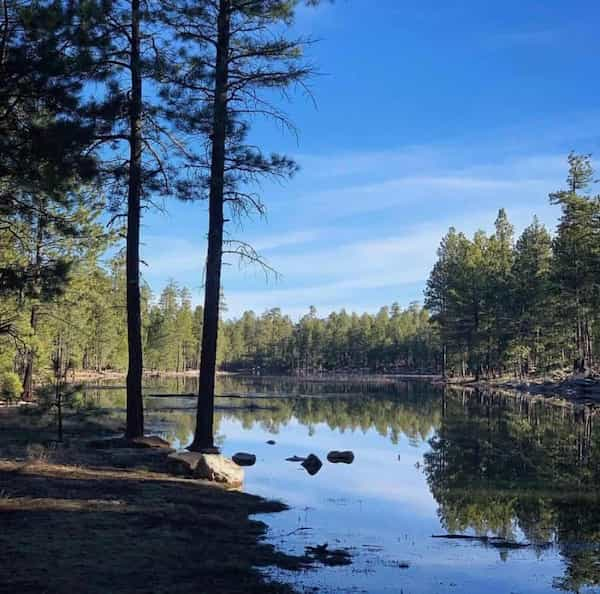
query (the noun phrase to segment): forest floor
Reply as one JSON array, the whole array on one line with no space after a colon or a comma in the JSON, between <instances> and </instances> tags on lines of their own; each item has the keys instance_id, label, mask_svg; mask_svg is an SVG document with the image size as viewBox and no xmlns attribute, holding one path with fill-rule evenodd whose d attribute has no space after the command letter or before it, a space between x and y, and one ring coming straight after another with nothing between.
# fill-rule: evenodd
<instances>
[{"instance_id":1,"label":"forest floor","mask_svg":"<svg viewBox=\"0 0 600 594\"><path fill-rule=\"evenodd\" d=\"M116 434L122 421L99 412L72 413L65 420L65 444L55 444L54 417L40 413L33 407L0 407L0 593L171 593L283 593L293 591L286 585L265 582L257 567L275 566L290 569L306 567L306 558L284 555L262 541L266 528L264 524L249 518L250 514L282 511L285 505L196 480L177 478L166 473L166 450L148 449L98 450L87 446L89 439Z\"/></svg>"}]
</instances>

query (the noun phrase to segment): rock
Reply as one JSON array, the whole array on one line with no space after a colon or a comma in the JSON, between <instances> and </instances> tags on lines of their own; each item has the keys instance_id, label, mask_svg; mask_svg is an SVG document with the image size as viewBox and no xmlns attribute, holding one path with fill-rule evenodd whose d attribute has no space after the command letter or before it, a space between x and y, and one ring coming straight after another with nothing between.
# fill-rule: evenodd
<instances>
[{"instance_id":1,"label":"rock","mask_svg":"<svg viewBox=\"0 0 600 594\"><path fill-rule=\"evenodd\" d=\"M239 466L253 466L256 462L256 457L254 454L239 452L232 456L232 460Z\"/></svg>"},{"instance_id":2,"label":"rock","mask_svg":"<svg viewBox=\"0 0 600 594\"><path fill-rule=\"evenodd\" d=\"M309 546L305 546L305 555L310 558L327 566L341 566L351 564L351 556L349 550L345 549L328 549L328 543L324 543L323 545Z\"/></svg>"},{"instance_id":3,"label":"rock","mask_svg":"<svg viewBox=\"0 0 600 594\"><path fill-rule=\"evenodd\" d=\"M268 440L266 443L269 445L274 445L276 444L275 440Z\"/></svg>"},{"instance_id":4,"label":"rock","mask_svg":"<svg viewBox=\"0 0 600 594\"><path fill-rule=\"evenodd\" d=\"M193 477L200 457L203 455L199 453L182 451L171 454L167 457L167 470L171 473L180 476Z\"/></svg>"},{"instance_id":5,"label":"rock","mask_svg":"<svg viewBox=\"0 0 600 594\"><path fill-rule=\"evenodd\" d=\"M286 458L286 461L295 462L302 462L307 459L306 458L295 455L294 456Z\"/></svg>"},{"instance_id":6,"label":"rock","mask_svg":"<svg viewBox=\"0 0 600 594\"><path fill-rule=\"evenodd\" d=\"M327 460L332 463L340 463L351 464L354 460L354 456L353 452L349 451L330 451L327 456Z\"/></svg>"},{"instance_id":7,"label":"rock","mask_svg":"<svg viewBox=\"0 0 600 594\"><path fill-rule=\"evenodd\" d=\"M320 459L314 454L310 454L301 464L307 471L311 476L317 474L322 467L322 463Z\"/></svg>"},{"instance_id":8,"label":"rock","mask_svg":"<svg viewBox=\"0 0 600 594\"><path fill-rule=\"evenodd\" d=\"M184 451L170 454L167 459L167 467L170 472L177 475L207 480L224 484L234 487L242 486L244 476L244 471L233 461L218 454L210 454L198 452L192 452Z\"/></svg>"}]
</instances>

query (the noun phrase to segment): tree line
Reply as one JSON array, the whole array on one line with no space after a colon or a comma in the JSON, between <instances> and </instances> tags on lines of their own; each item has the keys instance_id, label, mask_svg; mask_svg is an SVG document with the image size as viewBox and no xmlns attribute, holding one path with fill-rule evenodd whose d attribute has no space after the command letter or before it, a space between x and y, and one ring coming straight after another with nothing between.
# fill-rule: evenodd
<instances>
[{"instance_id":1,"label":"tree line","mask_svg":"<svg viewBox=\"0 0 600 594\"><path fill-rule=\"evenodd\" d=\"M306 90L306 78L313 72L303 53L308 40L295 37L290 29L298 5L318 3L314 0L58 0L3 0L0 21L0 287L1 296L0 329L3 343L12 344L24 361L24 395L29 396L50 312L56 302L66 298L67 286L79 273L82 250L92 249L90 228L109 218L112 233L99 226L98 242L113 234L124 240L124 322L127 329L127 438L143 435L142 373L143 369L143 285L140 273L140 231L143 212L167 198L209 201L198 426L193 448L211 447L221 268L224 258L232 255L259 264L262 258L248 244L230 235L227 222L265 209L257 185L263 177L286 179L298 169L292 160L247 141L251 121L264 116L293 129L277 98L278 93L288 98L295 87ZM53 346L53 368L57 378L65 375L68 365L62 334ZM4 374L4 391L16 388L16 376ZM10 349L2 348L3 366L10 357Z\"/></svg>"},{"instance_id":2,"label":"tree line","mask_svg":"<svg viewBox=\"0 0 600 594\"><path fill-rule=\"evenodd\" d=\"M429 371L436 367L439 350L427 312L416 303L403 310L398 304L381 308L376 314L335 312L321 319L313 306L296 322L276 308L258 314L248 310L236 319L221 319L216 365L222 370L305 375L328 371L372 372ZM24 308L13 322L17 342L7 335L1 337L0 377L8 397L19 397L24 391L24 384L34 374L47 382L52 380L54 351L60 341L69 373L87 372L123 371L127 369L127 340L123 331L126 321L125 286L125 265L122 257L114 257L105 266L94 253L85 252L73 265L61 295L48 302L34 305L37 323L35 335L31 323L31 308ZM148 284L142 283L141 300L143 356L146 370L151 372L199 370L203 321L203 306L192 304L191 291L171 281L155 299ZM6 299L0 299L0 307L10 307ZM223 296L220 309L226 309Z\"/></svg>"},{"instance_id":3,"label":"tree line","mask_svg":"<svg viewBox=\"0 0 600 594\"><path fill-rule=\"evenodd\" d=\"M222 262L231 255L264 266L259 253L231 232L230 222L266 210L259 191L262 178L287 179L298 170L287 156L267 151L248 139L252 121L262 116L294 129L276 96L288 97L295 88L304 91L313 70L303 53L310 40L295 37L290 27L299 4L316 4L316 0L1 0L0 45L0 318L2 391L21 389L30 398L37 365L46 357L57 380L65 377L74 360L90 366L122 365L126 353L127 383L127 437L143 435L142 375L144 364L159 365L163 353L176 369L199 363L200 380L195 450L213 446L214 375L220 357L222 366L269 368L301 372L347 367L383 370L405 365L480 376L518 367L519 373L566 364L587 373L596 357L598 199L588 194L593 175L589 157L572 154L568 188L551 196L563 211L555 238L535 222L513 247L512 230L504 213L499 216L494 236L479 233L471 240L452 230L442 243L439 260L428 283L426 304L434 325L423 323L418 339L400 329L399 314L389 311L359 319L341 312L319 321L311 312L295 326L273 311L258 318L254 350L243 344L244 322L225 324L219 319ZM155 314L140 274L140 232L143 212L167 199L206 200L209 209L203 309L191 314L193 330L190 335L188 298L179 296L180 318L175 324ZM174 348L160 324L186 328ZM120 255L109 265L100 263L106 252Z\"/></svg>"},{"instance_id":4,"label":"tree line","mask_svg":"<svg viewBox=\"0 0 600 594\"><path fill-rule=\"evenodd\" d=\"M253 373L280 373L306 375L330 371L366 372L429 371L436 368L439 350L427 312L416 303L403 310L397 303L383 307L375 314L363 313L333 312L322 319L313 306L296 323L279 308L272 308L260 314L248 310L236 319L225 319L220 321L217 361L219 369L227 371L245 371ZM203 312L201 306L192 308L189 289L179 289L175 283L170 283L163 291L158 302L149 309L145 347L145 358L148 369L184 371L197 368L200 360ZM222 297L221 308L226 308Z\"/></svg>"},{"instance_id":5,"label":"tree line","mask_svg":"<svg viewBox=\"0 0 600 594\"><path fill-rule=\"evenodd\" d=\"M471 239L452 227L440 244L437 260L427 283L425 305L431 313L440 340L442 371L454 375L493 376L508 372L521 376L568 368L577 373L589 374L598 358L600 279L600 196L593 194L594 173L590 155L571 154L568 158L569 168L566 188L550 194L550 201L560 207L561 213L554 236L535 218L515 242L513 229L504 210L500 210L491 236L479 230Z\"/></svg>"}]
</instances>

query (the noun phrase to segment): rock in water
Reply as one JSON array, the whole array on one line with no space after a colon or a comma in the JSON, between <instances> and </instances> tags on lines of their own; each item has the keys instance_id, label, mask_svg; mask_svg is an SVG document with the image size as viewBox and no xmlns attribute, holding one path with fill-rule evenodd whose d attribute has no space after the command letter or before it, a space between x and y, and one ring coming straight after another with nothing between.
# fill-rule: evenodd
<instances>
[{"instance_id":1,"label":"rock in water","mask_svg":"<svg viewBox=\"0 0 600 594\"><path fill-rule=\"evenodd\" d=\"M349 451L330 451L327 456L327 460L332 463L340 463L351 464L354 460L354 456L353 452Z\"/></svg>"},{"instance_id":2,"label":"rock in water","mask_svg":"<svg viewBox=\"0 0 600 594\"><path fill-rule=\"evenodd\" d=\"M256 460L256 456L254 454L239 452L232 456L232 460L239 466L251 466L255 464Z\"/></svg>"},{"instance_id":3,"label":"rock in water","mask_svg":"<svg viewBox=\"0 0 600 594\"><path fill-rule=\"evenodd\" d=\"M311 476L317 474L322 467L322 463L320 459L314 454L310 454L301 464L307 471Z\"/></svg>"},{"instance_id":4,"label":"rock in water","mask_svg":"<svg viewBox=\"0 0 600 594\"><path fill-rule=\"evenodd\" d=\"M243 484L244 472L235 462L218 454L209 454L197 452L189 452L185 451L175 453L168 456L168 467L170 472L177 475L207 480L224 484L233 487L238 487Z\"/></svg>"},{"instance_id":5,"label":"rock in water","mask_svg":"<svg viewBox=\"0 0 600 594\"><path fill-rule=\"evenodd\" d=\"M276 444L275 440L272 440L272 439L265 442L269 445L274 445Z\"/></svg>"}]
</instances>

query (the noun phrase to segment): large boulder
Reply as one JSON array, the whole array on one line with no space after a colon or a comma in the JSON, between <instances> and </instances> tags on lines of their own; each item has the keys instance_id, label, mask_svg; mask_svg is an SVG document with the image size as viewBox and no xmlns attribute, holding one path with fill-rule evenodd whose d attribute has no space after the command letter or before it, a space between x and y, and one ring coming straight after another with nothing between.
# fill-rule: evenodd
<instances>
[{"instance_id":1,"label":"large boulder","mask_svg":"<svg viewBox=\"0 0 600 594\"><path fill-rule=\"evenodd\" d=\"M310 454L301 464L311 476L317 474L322 467L322 463L320 459L314 454Z\"/></svg>"},{"instance_id":2,"label":"large boulder","mask_svg":"<svg viewBox=\"0 0 600 594\"><path fill-rule=\"evenodd\" d=\"M238 487L243 484L244 474L243 469L231 460L219 454L211 454L196 452L183 451L174 453L168 456L167 461L169 471L176 475L207 480L227 485L233 487Z\"/></svg>"},{"instance_id":3,"label":"large boulder","mask_svg":"<svg viewBox=\"0 0 600 594\"><path fill-rule=\"evenodd\" d=\"M354 460L354 456L353 452L349 451L330 451L327 456L327 460L332 463L340 463L351 464Z\"/></svg>"},{"instance_id":4,"label":"large boulder","mask_svg":"<svg viewBox=\"0 0 600 594\"><path fill-rule=\"evenodd\" d=\"M253 466L256 462L256 456L253 454L242 452L238 452L232 456L232 460L239 466Z\"/></svg>"}]
</instances>

